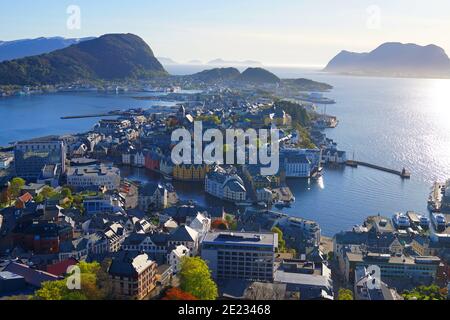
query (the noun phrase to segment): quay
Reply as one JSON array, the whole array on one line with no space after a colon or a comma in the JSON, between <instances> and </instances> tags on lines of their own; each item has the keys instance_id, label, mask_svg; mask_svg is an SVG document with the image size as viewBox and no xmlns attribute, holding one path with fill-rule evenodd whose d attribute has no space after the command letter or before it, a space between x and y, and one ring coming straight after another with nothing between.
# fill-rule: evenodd
<instances>
[{"instance_id":1,"label":"quay","mask_svg":"<svg viewBox=\"0 0 450 320\"><path fill-rule=\"evenodd\" d=\"M356 168L359 166L363 166L374 169L394 174L399 176L404 179L410 179L411 175L411 173L409 172L404 168L400 171L388 168L373 164L365 162L353 160L348 160L345 165Z\"/></svg>"}]
</instances>

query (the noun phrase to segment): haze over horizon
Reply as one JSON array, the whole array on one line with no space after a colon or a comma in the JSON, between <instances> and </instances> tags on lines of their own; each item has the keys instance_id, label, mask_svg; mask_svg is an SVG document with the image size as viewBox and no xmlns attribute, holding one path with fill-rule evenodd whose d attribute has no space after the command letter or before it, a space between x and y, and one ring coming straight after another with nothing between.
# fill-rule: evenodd
<instances>
[{"instance_id":1,"label":"haze over horizon","mask_svg":"<svg viewBox=\"0 0 450 320\"><path fill-rule=\"evenodd\" d=\"M359 0L350 0L343 6L337 2L331 3L325 0L309 1L282 0L276 2L268 0L226 1L213 1L199 0L194 3L187 3L181 0L162 1L158 0L151 1L135 0L125 7L118 1L111 1L107 4L84 0L72 1L59 1L42 0L38 1L24 1L2 5L0 12L0 40L5 41L30 38L61 36L71 38L98 36L108 33L134 33L143 38L151 47L157 57L167 57L181 63L193 60L209 61L218 58L226 60L255 60L267 65L282 65L323 66L341 50L364 52L370 51L385 42L415 43L421 45L436 44L450 54L450 40L445 31L450 29L450 2L442 0L434 0L433 5L419 1L398 0L394 3L386 0L373 1ZM81 13L80 29L68 29L67 24L68 17L67 8L71 5L79 6Z\"/></svg>"}]
</instances>

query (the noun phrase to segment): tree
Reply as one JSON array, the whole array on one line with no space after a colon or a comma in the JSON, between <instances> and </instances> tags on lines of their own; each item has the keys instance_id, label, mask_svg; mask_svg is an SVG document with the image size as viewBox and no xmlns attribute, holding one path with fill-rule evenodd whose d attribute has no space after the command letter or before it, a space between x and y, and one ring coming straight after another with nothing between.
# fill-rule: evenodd
<instances>
[{"instance_id":1,"label":"tree","mask_svg":"<svg viewBox=\"0 0 450 320\"><path fill-rule=\"evenodd\" d=\"M212 222L211 227L213 229L223 230L227 230L228 228L228 224L226 220L221 219L217 219Z\"/></svg>"},{"instance_id":2,"label":"tree","mask_svg":"<svg viewBox=\"0 0 450 320\"><path fill-rule=\"evenodd\" d=\"M191 294L185 292L178 288L170 288L166 293L162 300L182 300L187 301L198 300L196 297Z\"/></svg>"},{"instance_id":3,"label":"tree","mask_svg":"<svg viewBox=\"0 0 450 320\"><path fill-rule=\"evenodd\" d=\"M96 262L92 263L81 262L77 265L80 269L81 290L73 290L68 288L67 283L67 278L62 280L45 282L42 285L41 289L37 290L34 296L34 299L41 300L101 300L105 298L107 293L99 287L98 280L99 274L102 270L100 264Z\"/></svg>"},{"instance_id":4,"label":"tree","mask_svg":"<svg viewBox=\"0 0 450 320\"><path fill-rule=\"evenodd\" d=\"M40 193L40 195L41 193L44 199L48 199L55 195L54 189L53 188L49 186L45 186Z\"/></svg>"},{"instance_id":5,"label":"tree","mask_svg":"<svg viewBox=\"0 0 450 320\"><path fill-rule=\"evenodd\" d=\"M271 231L278 234L278 252L286 252L286 243L284 239L283 238L283 233L281 229L277 227L274 227Z\"/></svg>"},{"instance_id":6,"label":"tree","mask_svg":"<svg viewBox=\"0 0 450 320\"><path fill-rule=\"evenodd\" d=\"M351 290L343 288L340 288L338 292L338 300L354 300L353 293Z\"/></svg>"},{"instance_id":7,"label":"tree","mask_svg":"<svg viewBox=\"0 0 450 320\"><path fill-rule=\"evenodd\" d=\"M410 291L405 291L402 295L405 299L406 300L446 300L447 296L446 291L446 289L443 290L436 285L431 285L429 286L420 286Z\"/></svg>"},{"instance_id":8,"label":"tree","mask_svg":"<svg viewBox=\"0 0 450 320\"><path fill-rule=\"evenodd\" d=\"M183 257L181 264L181 268L179 273L181 286L180 287L183 291L192 295L201 300L215 300L218 296L218 291L216 283L212 280L210 271L205 261L198 257Z\"/></svg>"},{"instance_id":9,"label":"tree","mask_svg":"<svg viewBox=\"0 0 450 320\"><path fill-rule=\"evenodd\" d=\"M21 188L25 185L26 181L24 179L16 177L17 178L13 178L10 182L9 190L12 198L17 198L19 195L20 197Z\"/></svg>"}]
</instances>

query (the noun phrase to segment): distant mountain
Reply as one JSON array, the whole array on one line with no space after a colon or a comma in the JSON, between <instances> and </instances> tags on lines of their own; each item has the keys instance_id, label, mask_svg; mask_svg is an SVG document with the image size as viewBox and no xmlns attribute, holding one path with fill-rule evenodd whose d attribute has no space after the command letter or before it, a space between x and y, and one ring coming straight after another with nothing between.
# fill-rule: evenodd
<instances>
[{"instance_id":1,"label":"distant mountain","mask_svg":"<svg viewBox=\"0 0 450 320\"><path fill-rule=\"evenodd\" d=\"M380 76L399 77L447 78L450 78L450 59L442 48L435 45L421 46L414 44L390 43L385 43L369 53L357 53L346 51L341 52L329 62L324 71L331 72L348 74Z\"/></svg>"},{"instance_id":2,"label":"distant mountain","mask_svg":"<svg viewBox=\"0 0 450 320\"><path fill-rule=\"evenodd\" d=\"M216 68L207 70L188 76L194 79L199 80L206 82L213 82L228 81L233 80L237 82L242 82L254 84L270 84L279 83L281 80L277 76L270 72L264 69L260 68L248 68L242 74L238 69L231 67L226 68Z\"/></svg>"},{"instance_id":3,"label":"distant mountain","mask_svg":"<svg viewBox=\"0 0 450 320\"><path fill-rule=\"evenodd\" d=\"M234 68L214 68L216 69L205 70L201 72L195 74L191 76L193 78L201 81L208 82L214 82L228 80L238 79L241 75L241 74L238 69Z\"/></svg>"},{"instance_id":4,"label":"distant mountain","mask_svg":"<svg viewBox=\"0 0 450 320\"><path fill-rule=\"evenodd\" d=\"M259 67L263 66L263 64L257 61L248 60L242 61L229 61L218 58L218 59L213 60L208 62L209 65L229 66L236 66L253 67L257 66Z\"/></svg>"},{"instance_id":5,"label":"distant mountain","mask_svg":"<svg viewBox=\"0 0 450 320\"><path fill-rule=\"evenodd\" d=\"M179 64L179 63L170 58L164 57L157 57L158 60L161 64L166 65L175 65Z\"/></svg>"},{"instance_id":6,"label":"distant mountain","mask_svg":"<svg viewBox=\"0 0 450 320\"><path fill-rule=\"evenodd\" d=\"M0 84L6 85L11 84L24 85L65 83L80 80L118 80L144 78L167 75L167 73L161 64L155 57L149 46L138 36L131 34L108 34L98 38L73 45L69 47L46 54L0 63Z\"/></svg>"},{"instance_id":7,"label":"distant mountain","mask_svg":"<svg viewBox=\"0 0 450 320\"><path fill-rule=\"evenodd\" d=\"M297 79L284 79L282 80L283 84L290 85L292 85L298 88L298 90L305 91L327 91L333 89L333 86L330 85L326 83L318 82L308 79L303 78L299 78Z\"/></svg>"},{"instance_id":8,"label":"distant mountain","mask_svg":"<svg viewBox=\"0 0 450 320\"><path fill-rule=\"evenodd\" d=\"M77 39L74 38L68 39L61 37L53 37L49 38L42 37L34 39L26 39L10 41L0 41L0 62L10 60L17 59L25 57L38 55L51 52L57 50L65 48L74 44L77 44L81 42L94 39L94 37L90 37Z\"/></svg>"},{"instance_id":9,"label":"distant mountain","mask_svg":"<svg viewBox=\"0 0 450 320\"><path fill-rule=\"evenodd\" d=\"M280 79L274 74L262 68L247 68L241 75L239 79L239 80L243 82L247 82L257 84L261 84L268 83L272 84L279 83Z\"/></svg>"}]
</instances>

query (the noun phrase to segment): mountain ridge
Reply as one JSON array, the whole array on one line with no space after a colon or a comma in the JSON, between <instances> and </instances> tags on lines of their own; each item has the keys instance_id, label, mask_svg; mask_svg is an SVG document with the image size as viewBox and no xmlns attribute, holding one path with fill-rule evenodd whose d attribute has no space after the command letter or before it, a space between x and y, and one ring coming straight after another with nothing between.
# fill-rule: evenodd
<instances>
[{"instance_id":1,"label":"mountain ridge","mask_svg":"<svg viewBox=\"0 0 450 320\"><path fill-rule=\"evenodd\" d=\"M359 53L343 50L330 61L323 71L347 74L377 76L404 77L443 78L450 78L450 59L442 48L433 44L422 46L412 43L388 42L382 44L370 52Z\"/></svg>"},{"instance_id":2,"label":"mountain ridge","mask_svg":"<svg viewBox=\"0 0 450 320\"><path fill-rule=\"evenodd\" d=\"M74 82L80 80L118 80L144 78L167 75L167 72L162 65L155 57L152 50L139 36L129 34L107 34L95 39L82 42L63 49L57 50L50 53L8 61L0 63L0 84L28 85L43 84L52 84Z\"/></svg>"}]
</instances>

